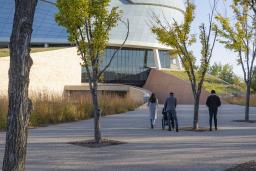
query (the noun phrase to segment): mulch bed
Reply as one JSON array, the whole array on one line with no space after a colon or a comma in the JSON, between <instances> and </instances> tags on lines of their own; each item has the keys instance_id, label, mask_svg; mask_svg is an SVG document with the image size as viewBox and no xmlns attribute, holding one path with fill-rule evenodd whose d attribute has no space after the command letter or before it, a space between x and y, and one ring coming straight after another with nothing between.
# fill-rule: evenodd
<instances>
[{"instance_id":1,"label":"mulch bed","mask_svg":"<svg viewBox=\"0 0 256 171\"><path fill-rule=\"evenodd\" d=\"M103 147L116 145L127 144L126 142L117 141L115 140L103 139L101 143L96 143L95 140L90 140L80 141L67 143L70 144L84 147L94 148L98 148Z\"/></svg>"},{"instance_id":2,"label":"mulch bed","mask_svg":"<svg viewBox=\"0 0 256 171\"><path fill-rule=\"evenodd\" d=\"M250 121L242 120L233 120L233 122L237 122L250 123L256 123L256 120L248 120Z\"/></svg>"},{"instance_id":3,"label":"mulch bed","mask_svg":"<svg viewBox=\"0 0 256 171\"><path fill-rule=\"evenodd\" d=\"M256 161L248 161L250 162L243 163L238 165L225 170L226 171L256 171Z\"/></svg>"},{"instance_id":4,"label":"mulch bed","mask_svg":"<svg viewBox=\"0 0 256 171\"><path fill-rule=\"evenodd\" d=\"M209 128L207 128L201 127L196 130L195 130L191 127L183 127L178 130L185 131L189 131L200 132L204 132L209 131ZM213 130L214 130L214 129L213 128Z\"/></svg>"}]
</instances>

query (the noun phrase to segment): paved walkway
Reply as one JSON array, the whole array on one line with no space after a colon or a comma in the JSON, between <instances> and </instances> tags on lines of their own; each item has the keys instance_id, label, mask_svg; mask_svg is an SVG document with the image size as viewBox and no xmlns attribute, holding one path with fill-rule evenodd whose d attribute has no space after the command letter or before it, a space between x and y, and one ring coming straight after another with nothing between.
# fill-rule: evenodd
<instances>
[{"instance_id":1,"label":"paved walkway","mask_svg":"<svg viewBox=\"0 0 256 171\"><path fill-rule=\"evenodd\" d=\"M92 126L93 124L92 120L82 121L34 129L30 129L26 170L43 171L61 170L64 171L72 170L105 171L172 171L176 170L187 171L208 171L222 170L234 164L252 160L256 160L256 124L236 123L231 121L237 119L242 119L244 108L240 106L223 105L219 114L220 126L220 130L216 132L200 132L182 131L178 133L160 130L160 114L157 123L157 128L153 130L149 129L147 110L144 106L135 111L119 115L115 115L103 118L102 123L103 134L105 138L129 142L128 144L94 149L67 144L67 142L91 139L93 134ZM192 126L192 106L183 105L178 107L178 118L182 127ZM204 127L208 125L208 116L206 108L202 105L200 113L200 125ZM4 133L0 133L0 162L1 164L4 151ZM256 108L251 108L251 118L256 120Z\"/></svg>"}]
</instances>

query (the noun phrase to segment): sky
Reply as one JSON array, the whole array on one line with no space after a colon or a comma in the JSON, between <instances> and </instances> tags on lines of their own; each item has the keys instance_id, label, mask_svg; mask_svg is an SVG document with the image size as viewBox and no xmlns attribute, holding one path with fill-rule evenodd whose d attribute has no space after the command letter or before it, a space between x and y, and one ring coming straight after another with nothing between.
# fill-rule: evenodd
<instances>
[{"instance_id":1,"label":"sky","mask_svg":"<svg viewBox=\"0 0 256 171\"><path fill-rule=\"evenodd\" d=\"M218 43L217 42L214 50L211 62L212 65L215 62L223 64L231 64L233 67L234 71L238 76L242 77L242 69L240 65L237 65L237 54L225 48L223 44ZM213 0L194 0L194 2L196 6L196 10L195 19L192 28L192 32L197 34L198 36L199 31L199 27L202 22L207 23L208 23L209 19L209 13L211 10L211 5L209 5L213 3ZM226 5L220 0L218 3L217 11L222 13L226 16L228 16L232 15L232 12L227 3ZM200 54L200 50L201 46L200 45L200 41L198 41L193 49L193 50L198 57Z\"/></svg>"}]
</instances>

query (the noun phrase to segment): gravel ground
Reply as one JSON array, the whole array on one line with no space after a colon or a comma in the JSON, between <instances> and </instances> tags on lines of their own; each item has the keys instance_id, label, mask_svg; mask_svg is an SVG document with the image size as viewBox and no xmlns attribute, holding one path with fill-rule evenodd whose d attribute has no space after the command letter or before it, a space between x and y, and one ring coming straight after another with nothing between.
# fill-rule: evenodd
<instances>
[{"instance_id":1,"label":"gravel ground","mask_svg":"<svg viewBox=\"0 0 256 171\"><path fill-rule=\"evenodd\" d=\"M256 161L251 161L241 164L238 165L233 167L226 170L224 171L256 171Z\"/></svg>"},{"instance_id":2,"label":"gravel ground","mask_svg":"<svg viewBox=\"0 0 256 171\"><path fill-rule=\"evenodd\" d=\"M86 140L92 139L93 133L93 120L82 121L50 126L42 128L32 129L29 132L27 161L26 166L26 170L33 171L50 171L54 170L59 171L79 170L94 171L192 171L222 171L241 163L256 160L256 123L233 122L233 120L239 120L244 118L244 108L240 106L230 105L223 105L219 111L219 130L211 132L207 131L197 132L182 130L177 133L173 131L163 131L161 128L161 118L160 113L157 122L156 129L152 130L149 128L148 111L146 107L142 107L135 111L117 115L109 116L102 119L102 131L104 138L128 143L126 144L96 148L90 148L69 144L70 142ZM192 127L193 106L189 105L179 105L177 111L180 127ZM200 127L204 128L208 128L208 116L207 109L201 105L200 114ZM1 167L4 150L4 143L5 135L2 131L0 134L0 165ZM251 108L251 119L256 121L256 108Z\"/></svg>"}]
</instances>

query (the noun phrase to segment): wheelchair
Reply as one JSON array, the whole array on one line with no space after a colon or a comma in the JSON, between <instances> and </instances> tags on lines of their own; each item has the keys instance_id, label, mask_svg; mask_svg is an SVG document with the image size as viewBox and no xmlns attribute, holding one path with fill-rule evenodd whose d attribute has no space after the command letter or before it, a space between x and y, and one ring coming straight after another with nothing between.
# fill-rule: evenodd
<instances>
[{"instance_id":1,"label":"wheelchair","mask_svg":"<svg viewBox=\"0 0 256 171\"><path fill-rule=\"evenodd\" d=\"M168 112L165 111L163 107L162 114L162 129L165 130L165 127L168 126L168 129L172 129L170 128L174 129L174 122L171 116L170 121L168 118Z\"/></svg>"},{"instance_id":2,"label":"wheelchair","mask_svg":"<svg viewBox=\"0 0 256 171\"><path fill-rule=\"evenodd\" d=\"M166 126L169 126L168 119L168 114L164 109L163 107L162 114L162 129L164 130Z\"/></svg>"}]
</instances>

